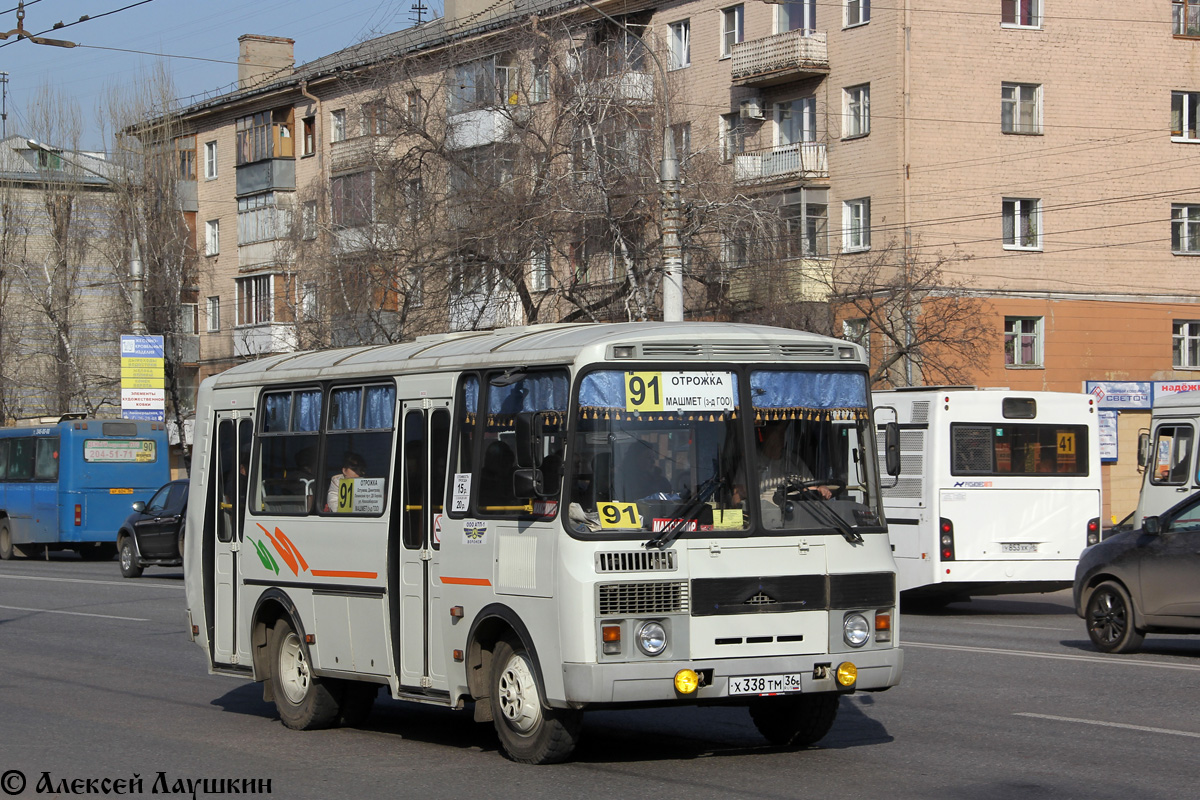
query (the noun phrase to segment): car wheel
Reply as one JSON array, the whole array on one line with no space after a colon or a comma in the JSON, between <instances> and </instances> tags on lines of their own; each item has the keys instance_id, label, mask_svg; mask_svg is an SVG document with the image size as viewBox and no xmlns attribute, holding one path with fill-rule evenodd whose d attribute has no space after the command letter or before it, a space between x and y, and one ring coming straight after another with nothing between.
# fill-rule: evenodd
<instances>
[{"instance_id":1,"label":"car wheel","mask_svg":"<svg viewBox=\"0 0 1200 800\"><path fill-rule=\"evenodd\" d=\"M1094 645L1101 651L1111 653L1125 653L1137 651L1145 636L1134 627L1134 606L1126 590L1118 582L1110 581L1101 584L1094 589L1088 599L1085 616L1088 634Z\"/></svg>"},{"instance_id":2,"label":"car wheel","mask_svg":"<svg viewBox=\"0 0 1200 800\"><path fill-rule=\"evenodd\" d=\"M546 706L535 677L532 661L524 645L514 639L504 639L497 643L492 656L490 686L491 691L490 702L493 720L502 748L511 759L520 763L535 764L558 763L568 758L577 744L582 721L582 712L575 710L550 708Z\"/></svg>"},{"instance_id":3,"label":"car wheel","mask_svg":"<svg viewBox=\"0 0 1200 800\"><path fill-rule=\"evenodd\" d=\"M185 523L181 522L177 536L177 548L180 559L183 560L185 541Z\"/></svg>"},{"instance_id":4,"label":"car wheel","mask_svg":"<svg viewBox=\"0 0 1200 800\"><path fill-rule=\"evenodd\" d=\"M313 730L329 727L336 722L341 711L340 693L343 688L335 681L326 682L313 674L306 649L288 619L280 618L272 629L269 653L273 698L282 722L288 727L297 730Z\"/></svg>"},{"instance_id":5,"label":"car wheel","mask_svg":"<svg viewBox=\"0 0 1200 800\"><path fill-rule=\"evenodd\" d=\"M0 560L11 560L14 555L14 548L12 543L10 530L7 522L0 524Z\"/></svg>"},{"instance_id":6,"label":"car wheel","mask_svg":"<svg viewBox=\"0 0 1200 800\"><path fill-rule=\"evenodd\" d=\"M119 562L122 575L126 578L135 578L140 577L143 573L143 568L138 564L131 536L122 537L118 545L119 551Z\"/></svg>"},{"instance_id":7,"label":"car wheel","mask_svg":"<svg viewBox=\"0 0 1200 800\"><path fill-rule=\"evenodd\" d=\"M758 698L751 702L750 713L753 722L761 734L773 745L783 747L802 747L814 744L827 734L835 721L839 706L839 694L821 693L778 698Z\"/></svg>"}]
</instances>

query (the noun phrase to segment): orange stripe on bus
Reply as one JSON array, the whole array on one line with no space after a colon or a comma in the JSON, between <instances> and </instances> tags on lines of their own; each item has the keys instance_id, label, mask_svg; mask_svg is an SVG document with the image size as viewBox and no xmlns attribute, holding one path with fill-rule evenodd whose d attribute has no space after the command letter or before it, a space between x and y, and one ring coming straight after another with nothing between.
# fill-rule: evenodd
<instances>
[{"instance_id":1,"label":"orange stripe on bus","mask_svg":"<svg viewBox=\"0 0 1200 800\"><path fill-rule=\"evenodd\" d=\"M357 578L368 579L376 579L379 573L373 572L343 571L325 570L314 570L311 571L312 576L323 577Z\"/></svg>"},{"instance_id":2,"label":"orange stripe on bus","mask_svg":"<svg viewBox=\"0 0 1200 800\"><path fill-rule=\"evenodd\" d=\"M469 578L444 577L440 580L444 584L479 586L491 586L490 579L480 578Z\"/></svg>"}]
</instances>

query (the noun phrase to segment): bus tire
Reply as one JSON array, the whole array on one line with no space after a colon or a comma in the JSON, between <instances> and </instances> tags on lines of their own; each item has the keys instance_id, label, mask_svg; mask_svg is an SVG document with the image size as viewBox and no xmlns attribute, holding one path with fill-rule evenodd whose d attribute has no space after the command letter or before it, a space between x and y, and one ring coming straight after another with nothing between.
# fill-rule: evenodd
<instances>
[{"instance_id":1,"label":"bus tire","mask_svg":"<svg viewBox=\"0 0 1200 800\"><path fill-rule=\"evenodd\" d=\"M1108 653L1128 653L1137 651L1144 639L1144 633L1136 629L1133 603L1122 585L1114 581L1106 581L1095 588L1089 596L1086 606L1085 619L1089 637L1098 650Z\"/></svg>"},{"instance_id":2,"label":"bus tire","mask_svg":"<svg viewBox=\"0 0 1200 800\"><path fill-rule=\"evenodd\" d=\"M758 698L751 702L749 711L753 722L761 734L773 745L780 747L805 747L816 743L829 732L837 716L840 695L832 693L815 694L770 698Z\"/></svg>"},{"instance_id":3,"label":"bus tire","mask_svg":"<svg viewBox=\"0 0 1200 800\"><path fill-rule=\"evenodd\" d=\"M0 559L5 561L10 560L14 557L15 552L8 523L0 523Z\"/></svg>"},{"instance_id":4,"label":"bus tire","mask_svg":"<svg viewBox=\"0 0 1200 800\"><path fill-rule=\"evenodd\" d=\"M313 674L306 649L288 619L280 618L272 629L269 648L269 661L273 698L283 725L296 730L315 730L331 727L337 720L341 712L340 691L342 687L335 681L326 682Z\"/></svg>"},{"instance_id":5,"label":"bus tire","mask_svg":"<svg viewBox=\"0 0 1200 800\"><path fill-rule=\"evenodd\" d=\"M118 546L119 550L119 561L122 576L126 578L139 578L143 573L143 567L139 566L131 537L127 536L121 539Z\"/></svg>"},{"instance_id":6,"label":"bus tire","mask_svg":"<svg viewBox=\"0 0 1200 800\"><path fill-rule=\"evenodd\" d=\"M545 705L534 672L533 663L525 646L516 639L502 639L496 645L491 659L490 698L494 725L503 750L510 759L519 763L534 764L560 763L570 756L578 741L582 720L582 711L550 708Z\"/></svg>"}]
</instances>

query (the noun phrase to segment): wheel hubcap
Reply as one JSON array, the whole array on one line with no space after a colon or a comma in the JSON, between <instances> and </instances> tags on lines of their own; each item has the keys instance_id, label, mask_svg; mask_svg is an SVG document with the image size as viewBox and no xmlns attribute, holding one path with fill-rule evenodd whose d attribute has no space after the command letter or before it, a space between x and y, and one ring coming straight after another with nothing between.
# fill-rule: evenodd
<instances>
[{"instance_id":1,"label":"wheel hubcap","mask_svg":"<svg viewBox=\"0 0 1200 800\"><path fill-rule=\"evenodd\" d=\"M521 654L513 654L499 677L497 705L502 716L515 731L522 734L530 733L537 725L541 715L541 707L533 675L526 658Z\"/></svg>"},{"instance_id":2,"label":"wheel hubcap","mask_svg":"<svg viewBox=\"0 0 1200 800\"><path fill-rule=\"evenodd\" d=\"M1091 629L1100 640L1106 643L1113 643L1121 637L1126 625L1125 610L1124 605L1110 593L1105 593L1094 602L1091 621Z\"/></svg>"},{"instance_id":3,"label":"wheel hubcap","mask_svg":"<svg viewBox=\"0 0 1200 800\"><path fill-rule=\"evenodd\" d=\"M120 556L122 567L127 570L132 567L132 551L128 544L122 545Z\"/></svg>"},{"instance_id":4,"label":"wheel hubcap","mask_svg":"<svg viewBox=\"0 0 1200 800\"><path fill-rule=\"evenodd\" d=\"M309 668L298 636L293 632L287 635L280 648L279 661L279 684L284 694L291 703L299 704L307 694L311 680Z\"/></svg>"}]
</instances>

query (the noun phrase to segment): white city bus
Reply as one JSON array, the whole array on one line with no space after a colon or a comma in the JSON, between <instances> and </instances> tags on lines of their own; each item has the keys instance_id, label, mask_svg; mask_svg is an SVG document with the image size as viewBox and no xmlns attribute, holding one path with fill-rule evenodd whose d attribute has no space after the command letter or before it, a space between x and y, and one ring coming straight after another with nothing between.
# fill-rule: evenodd
<instances>
[{"instance_id":1,"label":"white city bus","mask_svg":"<svg viewBox=\"0 0 1200 800\"><path fill-rule=\"evenodd\" d=\"M764 737L777 744L812 743L830 730L842 693L885 690L900 681L903 654L897 642L895 570L882 514L863 350L845 342L781 329L713 323L542 326L424 337L409 343L287 355L254 361L205 380L199 394L189 516L185 568L190 632L216 671L259 680L286 725L299 730L353 722L368 713L381 685L394 698L461 709L471 701L476 721L493 721L504 749L516 761L548 764L571 754L585 708L713 703L745 704ZM768 485L756 477L767 465L755 444L770 424L798 471Z\"/></svg>"},{"instance_id":2,"label":"white city bus","mask_svg":"<svg viewBox=\"0 0 1200 800\"><path fill-rule=\"evenodd\" d=\"M1102 482L1095 400L1088 395L1052 392L1023 392L965 387L924 387L873 392L878 421L893 419L899 424L902 473L895 481L884 479L883 496L900 588L907 596L949 601L979 595L1056 591L1071 586L1078 557L1085 547L1098 541Z\"/></svg>"}]
</instances>

